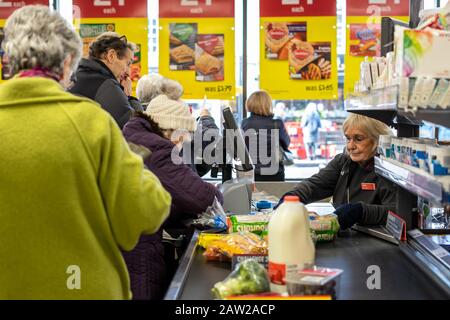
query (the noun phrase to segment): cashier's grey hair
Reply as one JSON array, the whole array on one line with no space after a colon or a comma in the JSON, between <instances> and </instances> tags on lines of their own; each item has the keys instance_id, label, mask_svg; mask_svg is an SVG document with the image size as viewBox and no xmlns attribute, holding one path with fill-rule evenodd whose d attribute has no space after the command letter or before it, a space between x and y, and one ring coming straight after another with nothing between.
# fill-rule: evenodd
<instances>
[{"instance_id":1,"label":"cashier's grey hair","mask_svg":"<svg viewBox=\"0 0 450 320\"><path fill-rule=\"evenodd\" d=\"M40 5L33 5L23 7L17 10L7 19L4 30L4 39L2 46L9 61L9 64L14 74L21 70L30 69L37 67L45 68L59 75L63 74L65 60L68 56L72 56L71 70L75 70L81 57L82 43L79 36L62 16L57 11L51 11L48 7Z\"/></svg>"},{"instance_id":2,"label":"cashier's grey hair","mask_svg":"<svg viewBox=\"0 0 450 320\"><path fill-rule=\"evenodd\" d=\"M392 135L392 132L389 127L385 124L379 121L365 116L351 113L343 123L343 133L345 134L346 131L351 128L358 128L366 134L374 141L374 152L378 146L379 136L382 135Z\"/></svg>"}]
</instances>

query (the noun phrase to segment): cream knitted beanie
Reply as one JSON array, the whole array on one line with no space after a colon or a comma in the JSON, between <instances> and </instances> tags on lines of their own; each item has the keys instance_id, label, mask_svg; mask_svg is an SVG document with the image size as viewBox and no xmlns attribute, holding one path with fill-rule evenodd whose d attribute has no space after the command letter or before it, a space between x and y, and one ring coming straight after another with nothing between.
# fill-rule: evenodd
<instances>
[{"instance_id":1,"label":"cream knitted beanie","mask_svg":"<svg viewBox=\"0 0 450 320\"><path fill-rule=\"evenodd\" d=\"M145 113L149 116L156 122L157 122L161 129L171 129L175 130L179 129L183 129L187 130L191 132L195 131L196 127L196 123L187 106L183 101L179 100L172 100L165 95L159 95L150 102Z\"/></svg>"}]
</instances>

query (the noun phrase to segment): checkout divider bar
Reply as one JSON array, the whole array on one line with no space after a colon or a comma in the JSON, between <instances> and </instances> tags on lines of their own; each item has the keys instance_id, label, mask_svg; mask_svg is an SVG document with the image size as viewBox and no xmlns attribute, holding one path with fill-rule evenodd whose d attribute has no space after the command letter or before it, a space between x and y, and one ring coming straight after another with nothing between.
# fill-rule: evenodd
<instances>
[{"instance_id":1,"label":"checkout divider bar","mask_svg":"<svg viewBox=\"0 0 450 320\"><path fill-rule=\"evenodd\" d=\"M186 281L186 278L189 273L195 252L200 231L199 230L195 230L193 235L185 252L182 258L172 281L171 282L169 287L163 300L178 300L183 289L183 287Z\"/></svg>"}]
</instances>

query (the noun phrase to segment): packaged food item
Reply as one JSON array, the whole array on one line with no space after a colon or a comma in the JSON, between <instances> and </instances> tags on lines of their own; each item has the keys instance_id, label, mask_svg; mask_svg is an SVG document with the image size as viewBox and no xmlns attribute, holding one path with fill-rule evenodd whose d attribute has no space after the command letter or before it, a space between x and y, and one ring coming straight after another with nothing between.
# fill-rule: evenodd
<instances>
[{"instance_id":1,"label":"packaged food item","mask_svg":"<svg viewBox=\"0 0 450 320\"><path fill-rule=\"evenodd\" d=\"M262 236L267 235L268 227L269 219L270 221L271 214L261 213L262 214L250 215L233 215L227 217L227 221L228 229L229 233L234 233L244 231L248 231Z\"/></svg>"},{"instance_id":2,"label":"packaged food item","mask_svg":"<svg viewBox=\"0 0 450 320\"><path fill-rule=\"evenodd\" d=\"M309 213L310 227L314 232L315 236L315 242L324 242L333 241L336 237L340 227L336 214L331 214L324 216L320 216L314 213Z\"/></svg>"},{"instance_id":3,"label":"packaged food item","mask_svg":"<svg viewBox=\"0 0 450 320\"><path fill-rule=\"evenodd\" d=\"M207 233L201 232L198 239L198 245L206 249L207 248L215 241L216 241L226 236L227 236L227 234L213 233Z\"/></svg>"},{"instance_id":4,"label":"packaged food item","mask_svg":"<svg viewBox=\"0 0 450 320\"><path fill-rule=\"evenodd\" d=\"M229 258L236 254L267 254L267 243L260 237L248 231L237 233L227 235L209 243L204 254L205 257L209 260L216 260L218 254L224 255Z\"/></svg>"},{"instance_id":5,"label":"packaged food item","mask_svg":"<svg viewBox=\"0 0 450 320\"><path fill-rule=\"evenodd\" d=\"M224 299L230 296L253 294L268 292L270 291L269 279L265 268L254 260L245 260L237 265L231 274L224 280L215 284L212 290L213 296L218 299Z\"/></svg>"},{"instance_id":6,"label":"packaged food item","mask_svg":"<svg viewBox=\"0 0 450 320\"><path fill-rule=\"evenodd\" d=\"M297 269L288 270L286 277L286 282L289 295L330 295L333 299L337 299L337 294L339 287L339 278L343 271L340 269L334 269L319 267L316 266L310 269L305 269L301 270Z\"/></svg>"}]
</instances>

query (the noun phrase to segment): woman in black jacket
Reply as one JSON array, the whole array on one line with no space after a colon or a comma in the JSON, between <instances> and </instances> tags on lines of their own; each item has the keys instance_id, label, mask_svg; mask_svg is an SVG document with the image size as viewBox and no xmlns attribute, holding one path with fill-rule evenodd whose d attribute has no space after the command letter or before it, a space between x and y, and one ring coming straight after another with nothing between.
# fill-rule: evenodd
<instances>
[{"instance_id":1,"label":"woman in black jacket","mask_svg":"<svg viewBox=\"0 0 450 320\"><path fill-rule=\"evenodd\" d=\"M280 147L287 152L290 143L290 139L285 128L283 121L280 119L274 119L273 111L272 100L268 93L264 91L256 91L248 99L246 105L247 112L251 112L251 116L243 120L241 126L244 133L246 144L255 167L255 181L284 181L285 177L284 167L281 162L282 158L280 155Z\"/></svg>"},{"instance_id":2,"label":"woman in black jacket","mask_svg":"<svg viewBox=\"0 0 450 320\"><path fill-rule=\"evenodd\" d=\"M387 216L389 210L396 212L396 188L394 184L375 173L374 168L374 157L377 150L379 136L391 134L389 128L379 121L361 115L351 114L343 124L343 130L347 143L344 153L338 155L324 168L317 174L301 182L291 191L286 194L299 196L302 203L306 204L328 198L333 196L333 204L336 210L341 229L346 229L357 223L363 225L372 225L385 224Z\"/></svg>"}]
</instances>

